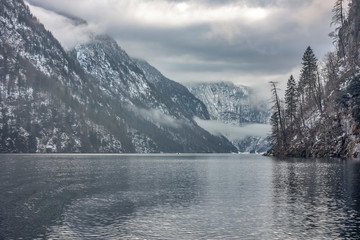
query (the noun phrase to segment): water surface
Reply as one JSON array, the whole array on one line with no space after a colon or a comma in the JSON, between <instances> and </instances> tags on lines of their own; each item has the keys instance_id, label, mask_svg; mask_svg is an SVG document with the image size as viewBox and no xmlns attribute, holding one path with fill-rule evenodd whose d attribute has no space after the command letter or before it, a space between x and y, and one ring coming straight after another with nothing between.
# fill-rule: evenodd
<instances>
[{"instance_id":1,"label":"water surface","mask_svg":"<svg viewBox=\"0 0 360 240\"><path fill-rule=\"evenodd\" d=\"M182 155L0 155L0 239L175 239L360 239L360 162L351 160L314 160L292 159L281 160L254 155Z\"/></svg>"}]
</instances>

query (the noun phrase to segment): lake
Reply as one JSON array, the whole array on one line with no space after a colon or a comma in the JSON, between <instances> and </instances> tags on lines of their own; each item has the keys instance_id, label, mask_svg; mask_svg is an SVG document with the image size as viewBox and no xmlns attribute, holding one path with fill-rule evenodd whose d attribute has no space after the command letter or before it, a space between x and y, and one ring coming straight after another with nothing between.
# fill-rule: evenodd
<instances>
[{"instance_id":1,"label":"lake","mask_svg":"<svg viewBox=\"0 0 360 240\"><path fill-rule=\"evenodd\" d=\"M360 161L332 159L287 159L283 160L256 155L220 154L182 154L176 155L161 154L157 155L0 155L0 239L360 239Z\"/></svg>"}]
</instances>

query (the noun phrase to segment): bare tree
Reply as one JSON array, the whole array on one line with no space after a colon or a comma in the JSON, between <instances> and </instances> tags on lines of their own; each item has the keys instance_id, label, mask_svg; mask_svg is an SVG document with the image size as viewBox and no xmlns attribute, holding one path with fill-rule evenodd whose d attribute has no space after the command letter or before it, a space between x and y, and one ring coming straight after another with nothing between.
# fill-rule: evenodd
<instances>
[{"instance_id":1,"label":"bare tree","mask_svg":"<svg viewBox=\"0 0 360 240\"><path fill-rule=\"evenodd\" d=\"M272 108L272 113L270 121L271 121L272 127L272 134L271 136L273 140L273 145L274 155L281 155L283 154L286 143L286 135L283 111L278 93L277 82L270 81L272 82L270 82L272 89L271 89L273 96L273 100L274 104Z\"/></svg>"},{"instance_id":2,"label":"bare tree","mask_svg":"<svg viewBox=\"0 0 360 240\"><path fill-rule=\"evenodd\" d=\"M345 20L345 13L344 4L344 0L336 0L335 4L332 10L333 13L331 25L338 25L337 29L341 28L344 24Z\"/></svg>"},{"instance_id":3,"label":"bare tree","mask_svg":"<svg viewBox=\"0 0 360 240\"><path fill-rule=\"evenodd\" d=\"M335 4L332 10L333 13L331 25L332 25L336 26L335 31L329 35L333 38L334 42L334 43L338 43L339 51L340 49L340 54L345 58L346 56L344 38L340 32L340 30L344 28L345 20L346 19L344 5L344 0L336 0Z\"/></svg>"}]
</instances>

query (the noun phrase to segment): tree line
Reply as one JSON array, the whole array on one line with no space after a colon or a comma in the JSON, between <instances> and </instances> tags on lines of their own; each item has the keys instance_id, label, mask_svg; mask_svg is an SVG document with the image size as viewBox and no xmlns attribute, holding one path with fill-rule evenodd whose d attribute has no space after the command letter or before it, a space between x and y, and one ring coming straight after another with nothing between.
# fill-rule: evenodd
<instances>
[{"instance_id":1,"label":"tree line","mask_svg":"<svg viewBox=\"0 0 360 240\"><path fill-rule=\"evenodd\" d=\"M359 60L359 40L360 4L358 0L350 1L347 8L344 0L336 0L333 11L332 25L336 26L335 31L328 35L333 38L336 51L327 54L323 62L319 61L309 45L306 49L301 60L301 72L297 81L292 74L287 81L284 99L280 98L277 82L270 82L273 103L270 120L272 131L270 136L272 149L268 152L275 156L298 156L302 157L317 156L337 156L348 155L353 150L349 148L351 141L357 141L359 135L360 111L360 84L359 77L360 73ZM346 123L351 125L345 132ZM349 135L353 135L352 140ZM353 142L352 146L357 145Z\"/></svg>"}]
</instances>

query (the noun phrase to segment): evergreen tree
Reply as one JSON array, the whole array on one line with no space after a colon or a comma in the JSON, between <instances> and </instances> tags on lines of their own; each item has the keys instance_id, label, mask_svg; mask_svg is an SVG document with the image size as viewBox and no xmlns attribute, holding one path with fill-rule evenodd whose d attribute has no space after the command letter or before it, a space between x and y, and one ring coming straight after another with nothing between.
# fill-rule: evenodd
<instances>
[{"instance_id":1,"label":"evergreen tree","mask_svg":"<svg viewBox=\"0 0 360 240\"><path fill-rule=\"evenodd\" d=\"M294 77L291 75L287 83L287 88L285 92L285 116L288 128L291 133L292 134L294 127L294 122L296 117L297 105L297 92L296 83Z\"/></svg>"},{"instance_id":2,"label":"evergreen tree","mask_svg":"<svg viewBox=\"0 0 360 240\"><path fill-rule=\"evenodd\" d=\"M317 59L310 46L306 50L302 58L302 66L299 84L300 93L302 94L302 100L304 100L304 103L315 104L321 112L322 111L321 94L321 89L319 77Z\"/></svg>"},{"instance_id":3,"label":"evergreen tree","mask_svg":"<svg viewBox=\"0 0 360 240\"><path fill-rule=\"evenodd\" d=\"M288 81L285 97L285 111L277 99L276 87L273 83L272 89L274 104L270 121L272 125L272 155L277 156L322 157L326 156L359 157L360 153L358 146L360 139L360 91L359 52L360 46L359 42L360 36L360 0L352 1L348 15L344 10L345 0L336 0L333 12L333 24L337 25L335 43L338 48L336 52L328 54L325 64L321 70L311 47L307 48L303 56L301 73L297 87L292 75ZM281 120L285 125L285 133L281 127ZM320 68L322 75L318 72Z\"/></svg>"},{"instance_id":4,"label":"evergreen tree","mask_svg":"<svg viewBox=\"0 0 360 240\"><path fill-rule=\"evenodd\" d=\"M305 94L308 98L311 94L309 93L312 91L311 86L312 88L315 84L316 80L316 74L318 66L317 65L317 61L318 61L310 46L308 46L302 57L302 66L299 85L300 83L304 90Z\"/></svg>"}]
</instances>

